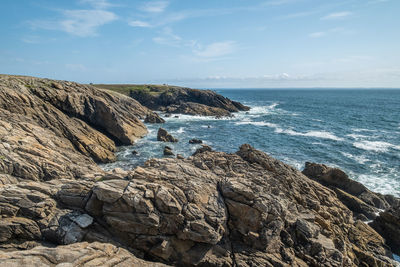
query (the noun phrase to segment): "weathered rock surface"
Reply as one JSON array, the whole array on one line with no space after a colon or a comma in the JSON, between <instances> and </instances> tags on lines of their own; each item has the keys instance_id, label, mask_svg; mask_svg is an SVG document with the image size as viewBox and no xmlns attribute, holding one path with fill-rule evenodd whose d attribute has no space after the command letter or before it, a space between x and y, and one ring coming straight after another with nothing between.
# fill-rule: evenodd
<instances>
[{"instance_id":1,"label":"weathered rock surface","mask_svg":"<svg viewBox=\"0 0 400 267\"><path fill-rule=\"evenodd\" d=\"M379 233L386 239L388 244L394 253L400 254L400 204L398 203L391 207L380 213L370 225Z\"/></svg>"},{"instance_id":2,"label":"weathered rock surface","mask_svg":"<svg viewBox=\"0 0 400 267\"><path fill-rule=\"evenodd\" d=\"M165 120L158 115L158 114L154 112L150 112L152 113L147 114L145 119L144 122L147 123L165 123Z\"/></svg>"},{"instance_id":3,"label":"weathered rock surface","mask_svg":"<svg viewBox=\"0 0 400 267\"><path fill-rule=\"evenodd\" d=\"M9 252L0 252L0 265L16 267L23 266L39 267L46 266L97 266L117 266L121 267L136 266L149 266L156 267L167 266L160 263L147 262L137 258L128 251L110 244L100 243L96 242L92 243L83 242L64 246L59 246L54 248L39 246L29 250Z\"/></svg>"},{"instance_id":4,"label":"weathered rock surface","mask_svg":"<svg viewBox=\"0 0 400 267\"><path fill-rule=\"evenodd\" d=\"M157 135L157 141L168 142L178 142L178 139L175 138L164 129L163 128L159 128Z\"/></svg>"},{"instance_id":5,"label":"weathered rock surface","mask_svg":"<svg viewBox=\"0 0 400 267\"><path fill-rule=\"evenodd\" d=\"M65 81L58 81L20 76L0 75L0 183L14 183L20 180L49 180L55 178L75 178L87 175L94 176L96 172L101 174L102 170L94 164L93 160L99 162L108 162L116 160L114 153L116 144L131 144L138 138L147 133L146 128L139 119L151 112L136 101L126 96L105 92L93 87Z\"/></svg>"},{"instance_id":6,"label":"weathered rock surface","mask_svg":"<svg viewBox=\"0 0 400 267\"><path fill-rule=\"evenodd\" d=\"M321 164L306 162L303 174L312 179L334 190L338 197L349 209L353 211L355 216L357 216L361 214L365 216L369 219L373 219L377 216L376 214L382 209L386 209L400 201L393 196L380 194L372 192L360 183L349 178L342 170L335 168L331 168L325 165Z\"/></svg>"},{"instance_id":7,"label":"weathered rock surface","mask_svg":"<svg viewBox=\"0 0 400 267\"><path fill-rule=\"evenodd\" d=\"M0 231L1 235L0 246L4 249L26 249L44 240L53 244L67 244L98 241L126 247L138 257L174 265L249 266L394 266L390 259L391 253L385 248L383 238L367 225L352 218L352 212L343 205L332 191L306 177L295 169L247 145L243 145L235 155L204 150L186 159L165 158L148 160L145 165L130 172L116 171L103 177L100 182L89 181L53 180L49 182L32 182L6 185L0 188ZM18 253L36 253L27 251ZM98 253L106 250L101 248Z\"/></svg>"},{"instance_id":8,"label":"weathered rock surface","mask_svg":"<svg viewBox=\"0 0 400 267\"><path fill-rule=\"evenodd\" d=\"M238 102L232 101L210 90L202 90L172 86L153 86L149 85L146 90L130 90L130 96L138 101L143 105L154 110L159 110L171 113L180 113L193 115L216 116L229 116L231 112L245 111L250 109Z\"/></svg>"}]
</instances>

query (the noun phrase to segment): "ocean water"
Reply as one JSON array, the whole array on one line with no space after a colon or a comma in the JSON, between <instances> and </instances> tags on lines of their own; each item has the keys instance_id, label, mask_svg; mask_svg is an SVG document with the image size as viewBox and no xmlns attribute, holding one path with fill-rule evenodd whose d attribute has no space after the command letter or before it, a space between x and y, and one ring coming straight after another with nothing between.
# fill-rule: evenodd
<instances>
[{"instance_id":1,"label":"ocean water","mask_svg":"<svg viewBox=\"0 0 400 267\"><path fill-rule=\"evenodd\" d=\"M400 90L334 89L292 89L264 89L224 89L217 92L233 100L239 101L251 107L250 112L239 112L232 118L217 119L210 117L179 115L166 118L166 124L148 124L149 134L132 146L120 147L118 153L118 162L102 165L106 170L118 167L129 169L142 164L151 157L163 157L163 146L168 145L176 152L188 157L201 145L191 145L187 142L193 138L199 138L216 150L232 153L238 150L240 144L247 143L301 170L307 160L341 168L352 178L362 183L373 191L400 196ZM180 141L175 144L156 142L157 131L160 126L166 129ZM137 151L137 155L132 154L133 149Z\"/></svg>"}]
</instances>

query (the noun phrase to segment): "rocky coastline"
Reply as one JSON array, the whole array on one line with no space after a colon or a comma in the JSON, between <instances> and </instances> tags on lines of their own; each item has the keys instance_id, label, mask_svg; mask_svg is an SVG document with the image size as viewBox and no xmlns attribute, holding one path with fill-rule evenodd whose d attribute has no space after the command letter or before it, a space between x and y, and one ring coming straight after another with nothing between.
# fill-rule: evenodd
<instances>
[{"instance_id":1,"label":"rocky coastline","mask_svg":"<svg viewBox=\"0 0 400 267\"><path fill-rule=\"evenodd\" d=\"M187 159L168 150L168 157L148 160L144 165L128 171L117 169L109 172L101 169L97 164L116 160L114 153L118 145L130 145L148 132L143 120L149 123L164 123L154 111L214 116L229 116L233 112L248 110L241 104L219 96L213 92L176 87L156 93L157 89L150 89L145 93L129 92L129 96L89 85L23 76L0 75L0 266L55 266L62 263L71 266L333 266L397 266L392 253L400 253L400 200L393 196L374 193L361 184L352 180L342 170L315 163L306 163L302 172L246 144L242 145L236 153L217 152L205 144ZM178 140L161 130L160 141L173 142Z\"/></svg>"}]
</instances>

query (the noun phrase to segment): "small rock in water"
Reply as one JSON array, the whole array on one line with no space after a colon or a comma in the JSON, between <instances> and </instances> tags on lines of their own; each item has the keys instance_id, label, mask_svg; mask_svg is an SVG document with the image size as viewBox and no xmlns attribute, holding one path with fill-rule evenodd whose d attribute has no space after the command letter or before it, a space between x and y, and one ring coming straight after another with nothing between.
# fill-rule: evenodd
<instances>
[{"instance_id":1,"label":"small rock in water","mask_svg":"<svg viewBox=\"0 0 400 267\"><path fill-rule=\"evenodd\" d=\"M147 114L145 119L144 122L147 123L165 123L165 120L160 117L157 113L153 112L148 114Z\"/></svg>"},{"instance_id":2,"label":"small rock in water","mask_svg":"<svg viewBox=\"0 0 400 267\"><path fill-rule=\"evenodd\" d=\"M179 118L179 116L175 115L174 118Z\"/></svg>"},{"instance_id":3,"label":"small rock in water","mask_svg":"<svg viewBox=\"0 0 400 267\"><path fill-rule=\"evenodd\" d=\"M170 142L178 142L178 139L175 138L164 129L163 128L159 128L157 136L157 141Z\"/></svg>"},{"instance_id":4,"label":"small rock in water","mask_svg":"<svg viewBox=\"0 0 400 267\"><path fill-rule=\"evenodd\" d=\"M134 149L131 153L133 154L131 155L138 155L138 152L135 150Z\"/></svg>"},{"instance_id":5,"label":"small rock in water","mask_svg":"<svg viewBox=\"0 0 400 267\"><path fill-rule=\"evenodd\" d=\"M201 144L202 142L202 140L198 139L194 139L196 138L189 140L189 143L192 144Z\"/></svg>"},{"instance_id":6,"label":"small rock in water","mask_svg":"<svg viewBox=\"0 0 400 267\"><path fill-rule=\"evenodd\" d=\"M167 156L174 155L174 153L173 153L171 148L167 146L165 146L164 149L163 153L165 153L163 154Z\"/></svg>"},{"instance_id":7,"label":"small rock in water","mask_svg":"<svg viewBox=\"0 0 400 267\"><path fill-rule=\"evenodd\" d=\"M180 154L177 154L176 157L178 159L184 159L184 156Z\"/></svg>"}]
</instances>

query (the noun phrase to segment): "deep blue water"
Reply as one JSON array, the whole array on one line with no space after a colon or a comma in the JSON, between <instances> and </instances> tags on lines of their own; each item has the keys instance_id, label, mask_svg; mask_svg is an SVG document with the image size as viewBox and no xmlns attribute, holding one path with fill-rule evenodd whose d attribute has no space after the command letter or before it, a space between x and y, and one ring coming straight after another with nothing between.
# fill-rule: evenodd
<instances>
[{"instance_id":1,"label":"deep blue water","mask_svg":"<svg viewBox=\"0 0 400 267\"><path fill-rule=\"evenodd\" d=\"M281 89L271 90L240 89L231 90L225 89L216 91L233 100L239 101L251 107L251 111L237 113L234 118L220 119L205 117L181 115L177 118L165 118L167 122L162 126L180 140L177 144L168 144L176 152L189 157L199 146L187 144L190 138L202 139L216 150L234 153L242 143L247 143L299 169L303 168L306 161L316 162L339 167L349 174L351 178L359 181L375 192L388 193L400 196L400 90L333 90L323 89L297 90ZM162 157L164 143L155 141L159 125L150 125L148 135L133 146L120 148L118 155L119 161L105 166L105 168L121 167L128 169L141 164L150 157ZM132 150L137 150L140 154L132 155Z\"/></svg>"}]
</instances>

